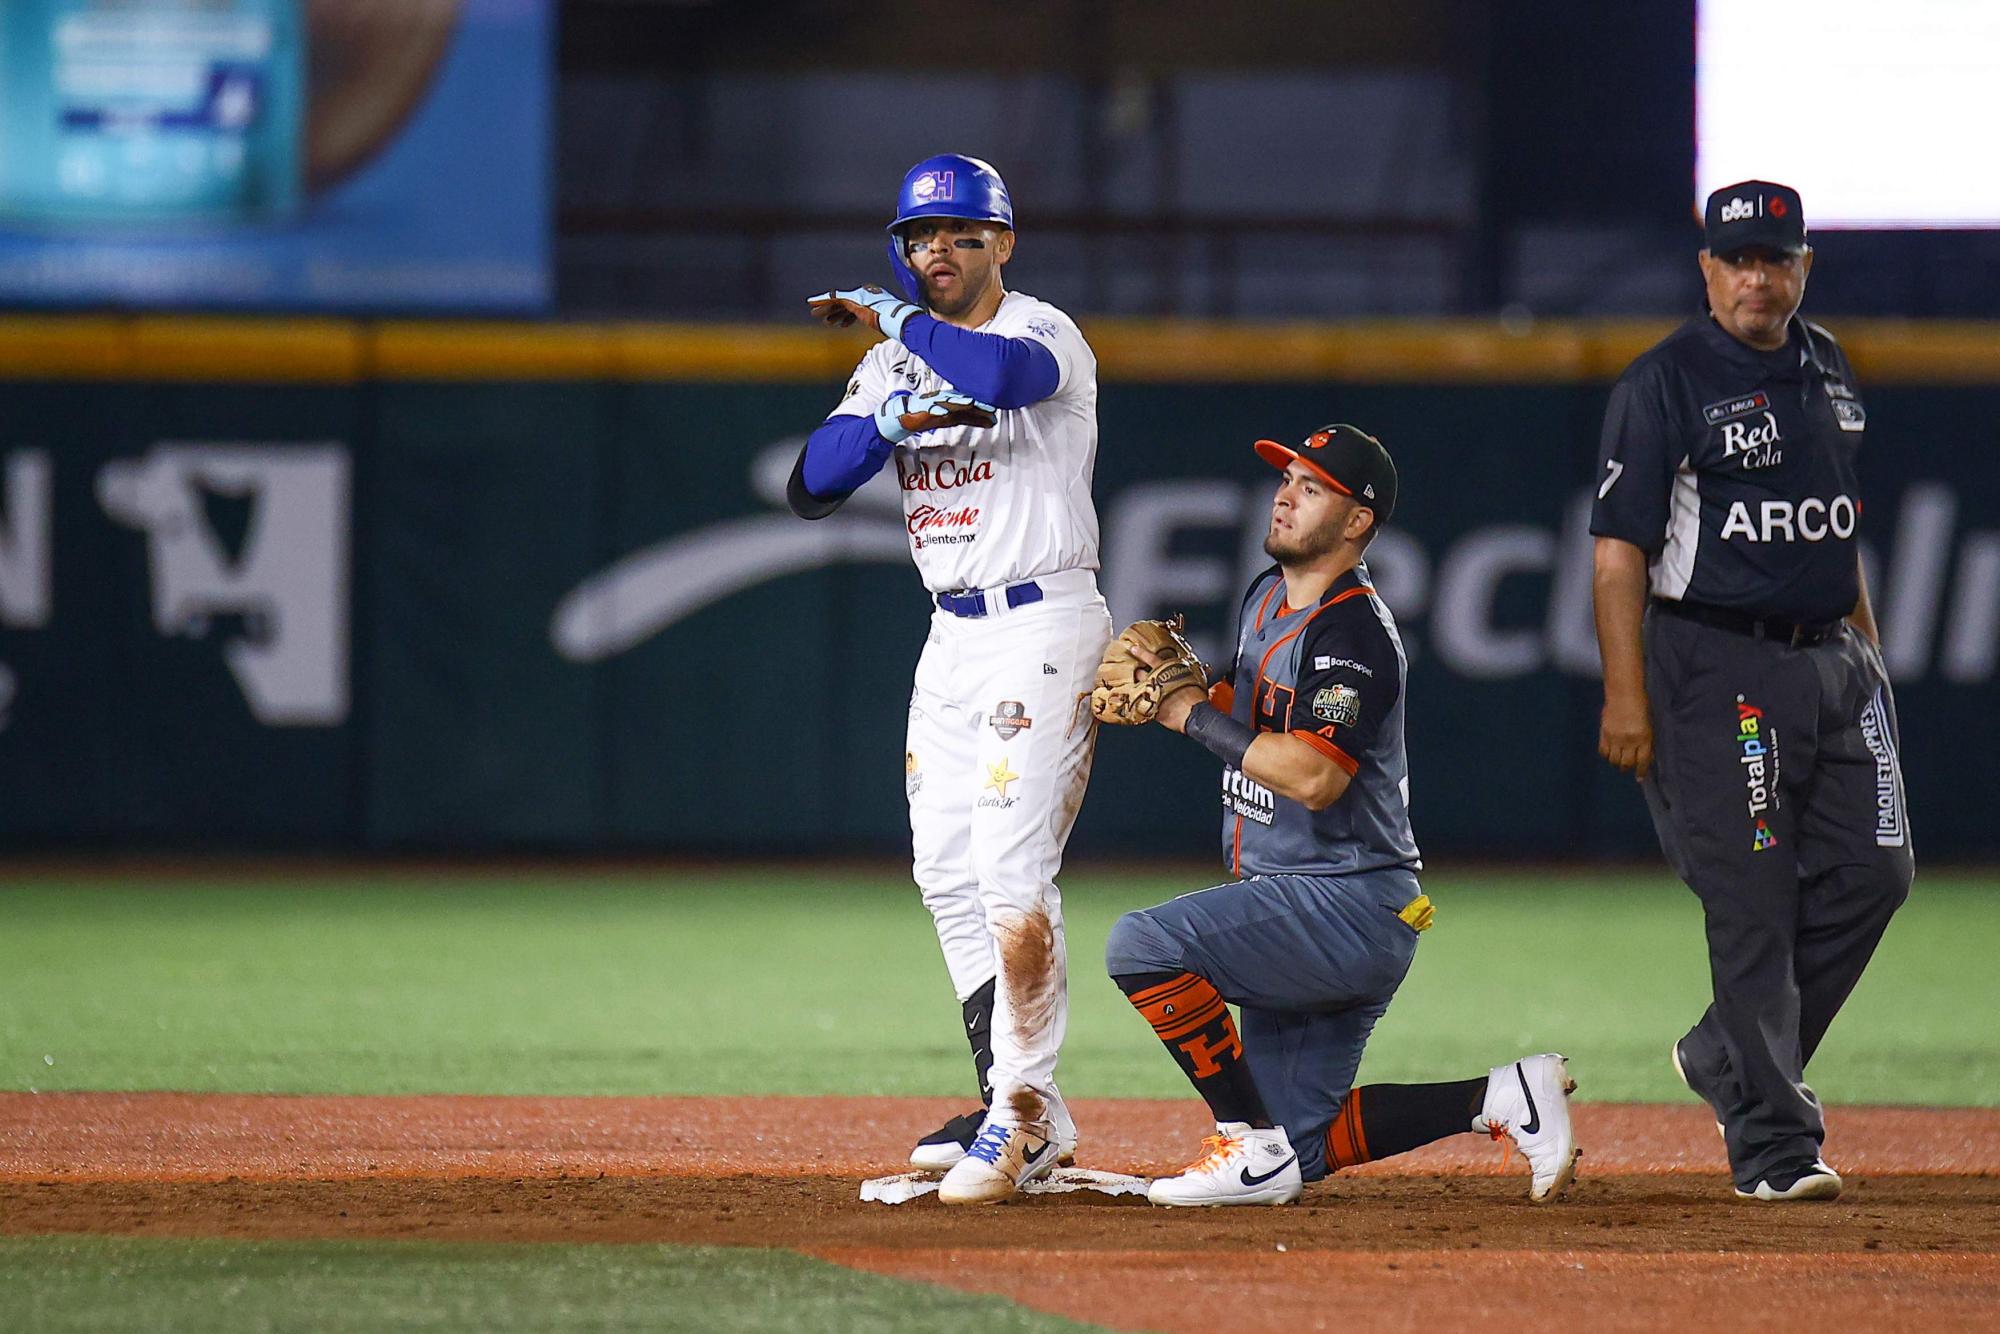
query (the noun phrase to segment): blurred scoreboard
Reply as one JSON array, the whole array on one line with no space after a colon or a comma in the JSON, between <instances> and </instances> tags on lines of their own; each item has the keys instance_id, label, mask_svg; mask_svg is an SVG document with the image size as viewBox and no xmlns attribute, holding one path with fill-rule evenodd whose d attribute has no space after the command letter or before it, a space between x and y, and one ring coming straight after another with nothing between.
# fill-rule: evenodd
<instances>
[{"instance_id":1,"label":"blurred scoreboard","mask_svg":"<svg viewBox=\"0 0 2000 1334\"><path fill-rule=\"evenodd\" d=\"M394 4L331 0L0 0L0 298L26 304L390 310L475 309L534 311L548 299L548 163L552 0L401 0Z\"/></svg>"},{"instance_id":2,"label":"blurred scoreboard","mask_svg":"<svg viewBox=\"0 0 2000 1334\"><path fill-rule=\"evenodd\" d=\"M1712 189L1746 179L1769 179L1799 188L1812 228L2000 228L2000 170L1995 169L1991 138L2000 124L2000 2L1980 0L1699 0L1697 36L1697 206Z\"/></svg>"}]
</instances>

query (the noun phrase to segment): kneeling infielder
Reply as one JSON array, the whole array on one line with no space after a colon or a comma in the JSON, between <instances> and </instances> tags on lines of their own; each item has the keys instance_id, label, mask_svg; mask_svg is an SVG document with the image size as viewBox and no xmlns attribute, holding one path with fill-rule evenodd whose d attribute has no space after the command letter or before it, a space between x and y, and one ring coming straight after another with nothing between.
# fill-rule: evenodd
<instances>
[{"instance_id":1,"label":"kneeling infielder","mask_svg":"<svg viewBox=\"0 0 2000 1334\"><path fill-rule=\"evenodd\" d=\"M1293 1203L1308 1180L1461 1132L1511 1137L1531 1164L1531 1199L1551 1200L1571 1182L1578 1156L1565 1097L1574 1087L1560 1054L1533 1055L1459 1082L1351 1087L1367 1039L1406 974L1432 911L1415 874L1421 865L1408 818L1404 720L1405 656L1391 615L1369 584L1362 552L1396 506L1397 474L1381 443L1350 425L1327 425L1296 448L1260 439L1256 451L1282 473L1264 549L1277 563L1254 579L1243 602L1232 670L1204 696L1204 669L1173 625L1141 621L1119 637L1100 668L1092 709L1104 723L1157 722L1194 740L1222 759L1223 845L1236 880L1121 917L1107 941L1107 969L1208 1103L1218 1128L1183 1174L1153 1182L1148 1198L1161 1205ZM1241 1007L1240 1034L1228 1005Z\"/></svg>"}]
</instances>

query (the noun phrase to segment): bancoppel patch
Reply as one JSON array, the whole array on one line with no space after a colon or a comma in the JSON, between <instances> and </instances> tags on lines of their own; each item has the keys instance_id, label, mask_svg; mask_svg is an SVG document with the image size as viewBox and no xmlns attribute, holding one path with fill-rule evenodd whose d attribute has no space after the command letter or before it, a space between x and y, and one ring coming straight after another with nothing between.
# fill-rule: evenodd
<instances>
[{"instance_id":1,"label":"bancoppel patch","mask_svg":"<svg viewBox=\"0 0 2000 1334\"><path fill-rule=\"evenodd\" d=\"M1318 655L1313 660L1313 670L1322 671L1338 668L1349 669L1371 678L1374 674L1374 669L1366 664L1350 658L1328 655Z\"/></svg>"}]
</instances>

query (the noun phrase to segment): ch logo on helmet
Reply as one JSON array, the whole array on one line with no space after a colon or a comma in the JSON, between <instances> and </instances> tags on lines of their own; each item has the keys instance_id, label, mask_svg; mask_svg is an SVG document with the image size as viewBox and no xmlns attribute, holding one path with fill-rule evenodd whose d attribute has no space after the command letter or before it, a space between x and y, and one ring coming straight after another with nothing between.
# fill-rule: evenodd
<instances>
[{"instance_id":1,"label":"ch logo on helmet","mask_svg":"<svg viewBox=\"0 0 2000 1334\"><path fill-rule=\"evenodd\" d=\"M911 196L917 203L927 203L941 200L948 201L954 198L954 171L949 171L923 173L911 184Z\"/></svg>"},{"instance_id":2,"label":"ch logo on helmet","mask_svg":"<svg viewBox=\"0 0 2000 1334\"><path fill-rule=\"evenodd\" d=\"M1756 207L1748 200L1739 197L1733 199L1719 211L1719 221L1726 222L1748 219L1756 213Z\"/></svg>"}]
</instances>

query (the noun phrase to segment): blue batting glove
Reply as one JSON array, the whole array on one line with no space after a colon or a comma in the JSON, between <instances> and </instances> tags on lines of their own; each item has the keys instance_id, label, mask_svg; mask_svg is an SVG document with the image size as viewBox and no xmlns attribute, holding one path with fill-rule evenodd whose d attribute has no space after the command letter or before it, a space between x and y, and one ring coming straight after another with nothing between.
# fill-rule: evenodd
<instances>
[{"instance_id":1,"label":"blue batting glove","mask_svg":"<svg viewBox=\"0 0 2000 1334\"><path fill-rule=\"evenodd\" d=\"M882 437L891 444L898 444L919 432L961 425L991 427L997 423L997 409L961 393L951 392L920 394L898 392L890 396L874 414L875 424Z\"/></svg>"},{"instance_id":2,"label":"blue batting glove","mask_svg":"<svg viewBox=\"0 0 2000 1334\"><path fill-rule=\"evenodd\" d=\"M877 286L870 285L859 288L833 290L808 299L813 315L839 327L848 327L859 319L868 322L887 338L899 340L902 329L909 317L920 312L918 307Z\"/></svg>"}]
</instances>

